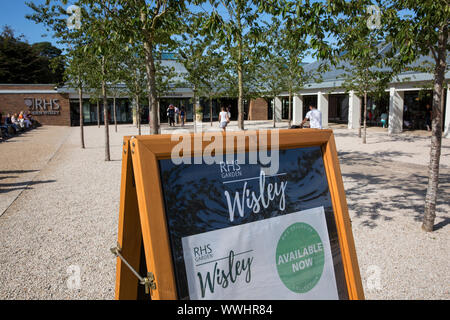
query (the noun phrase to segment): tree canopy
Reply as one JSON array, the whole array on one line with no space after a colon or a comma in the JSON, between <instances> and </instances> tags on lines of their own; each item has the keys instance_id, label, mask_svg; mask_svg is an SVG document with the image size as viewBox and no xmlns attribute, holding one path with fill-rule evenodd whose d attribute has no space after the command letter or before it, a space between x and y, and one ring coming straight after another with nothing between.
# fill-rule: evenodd
<instances>
[{"instance_id":1,"label":"tree canopy","mask_svg":"<svg viewBox=\"0 0 450 320\"><path fill-rule=\"evenodd\" d=\"M9 84L59 84L63 82L64 64L62 51L48 42L43 42L32 44L27 43L22 36L17 36L10 27L4 25L0 38L0 83Z\"/></svg>"}]
</instances>

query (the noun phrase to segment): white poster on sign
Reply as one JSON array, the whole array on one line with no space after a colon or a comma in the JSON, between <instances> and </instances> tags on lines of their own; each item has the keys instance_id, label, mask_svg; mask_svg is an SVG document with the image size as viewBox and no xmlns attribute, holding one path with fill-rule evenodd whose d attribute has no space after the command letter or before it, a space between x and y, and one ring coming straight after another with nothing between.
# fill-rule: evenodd
<instances>
[{"instance_id":1,"label":"white poster on sign","mask_svg":"<svg viewBox=\"0 0 450 320\"><path fill-rule=\"evenodd\" d=\"M245 299L338 299L338 295L325 215L323 207L311 209L281 216L185 237L182 241L190 299L194 300L205 299L226 299L230 300Z\"/></svg>"}]
</instances>

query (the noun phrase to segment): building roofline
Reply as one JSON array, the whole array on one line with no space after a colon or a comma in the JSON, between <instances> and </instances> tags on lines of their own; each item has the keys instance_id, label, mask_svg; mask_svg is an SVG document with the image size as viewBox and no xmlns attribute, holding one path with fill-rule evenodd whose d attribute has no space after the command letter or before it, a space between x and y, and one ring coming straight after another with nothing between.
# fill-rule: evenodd
<instances>
[{"instance_id":1,"label":"building roofline","mask_svg":"<svg viewBox=\"0 0 450 320\"><path fill-rule=\"evenodd\" d=\"M0 83L0 86L48 86L57 87L57 85L53 84L8 84Z\"/></svg>"}]
</instances>

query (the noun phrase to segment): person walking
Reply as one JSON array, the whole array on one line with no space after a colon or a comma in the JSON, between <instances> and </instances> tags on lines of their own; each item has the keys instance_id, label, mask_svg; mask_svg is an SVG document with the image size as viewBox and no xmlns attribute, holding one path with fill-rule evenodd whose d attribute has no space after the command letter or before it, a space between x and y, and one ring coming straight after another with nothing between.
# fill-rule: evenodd
<instances>
[{"instance_id":1,"label":"person walking","mask_svg":"<svg viewBox=\"0 0 450 320\"><path fill-rule=\"evenodd\" d=\"M310 111L306 114L305 119L302 121L301 126L303 126L305 122L309 120L310 122L310 128L313 128L322 129L322 114L319 110L318 111L316 106L310 105L309 107Z\"/></svg>"},{"instance_id":2,"label":"person walking","mask_svg":"<svg viewBox=\"0 0 450 320\"><path fill-rule=\"evenodd\" d=\"M179 113L180 111L178 107L176 105L175 107L175 122L178 126L179 120Z\"/></svg>"},{"instance_id":3,"label":"person walking","mask_svg":"<svg viewBox=\"0 0 450 320\"><path fill-rule=\"evenodd\" d=\"M169 107L167 112L169 120L169 126L175 126L175 109L173 105L171 104Z\"/></svg>"},{"instance_id":4,"label":"person walking","mask_svg":"<svg viewBox=\"0 0 450 320\"><path fill-rule=\"evenodd\" d=\"M184 126L185 122L185 116L186 112L185 111L185 107L183 106L181 106L180 113L181 126Z\"/></svg>"},{"instance_id":5,"label":"person walking","mask_svg":"<svg viewBox=\"0 0 450 320\"><path fill-rule=\"evenodd\" d=\"M228 113L225 108L226 107L222 107L221 110L221 112L219 114L219 121L220 127L225 133L227 125L230 121L229 118Z\"/></svg>"},{"instance_id":6,"label":"person walking","mask_svg":"<svg viewBox=\"0 0 450 320\"><path fill-rule=\"evenodd\" d=\"M387 126L388 114L385 112L383 112L380 117L380 120L383 128L386 128Z\"/></svg>"}]
</instances>

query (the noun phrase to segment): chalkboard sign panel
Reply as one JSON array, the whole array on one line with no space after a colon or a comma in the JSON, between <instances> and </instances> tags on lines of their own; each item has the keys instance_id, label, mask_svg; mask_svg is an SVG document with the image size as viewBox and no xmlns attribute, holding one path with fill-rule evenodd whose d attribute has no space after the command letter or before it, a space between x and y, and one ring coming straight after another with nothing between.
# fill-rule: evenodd
<instances>
[{"instance_id":1,"label":"chalkboard sign panel","mask_svg":"<svg viewBox=\"0 0 450 320\"><path fill-rule=\"evenodd\" d=\"M214 165L202 164L184 164L176 165L170 160L160 160L160 170L173 257L177 282L177 287L180 299L189 298L188 281L182 243L183 238L233 226L244 226L235 234L243 236L247 232L245 225L262 220L267 220L268 225L281 224L277 219L273 222L269 219L298 212L298 217L289 223L302 222L301 214L305 209L324 208L327 234L325 235L331 245L332 264L337 284L334 286L340 289L339 295L323 296L323 298L348 298L347 293L331 199L320 147L303 148L283 150L279 151L279 169L277 175L266 175L262 164L248 164L248 155L244 164L239 164L238 158ZM241 288L251 285L241 281L236 281L247 299L257 299L263 294L262 298L282 299L287 297L276 294L283 289L283 282L279 280L280 290L276 290L267 279L268 274L263 266L255 265L260 261L264 262L267 258L256 256L254 252L244 256L253 257L253 262L248 268L253 282L260 278L262 286L256 286L255 297ZM222 257L215 249L219 243L204 243L197 241L199 246L184 248L192 251L194 264L204 264ZM220 254L227 256L231 250L237 254L241 251L254 250L251 243L236 243L237 248L230 247ZM276 266L276 256L277 238L273 244L258 254L273 256L270 262ZM197 269L193 268L196 272L192 278L197 286L205 285L205 275L199 275ZM235 285L229 278L227 286L215 284L214 293L231 289ZM229 259L225 259L217 265L228 269ZM240 299L244 297L224 294L225 299ZM273 226L270 230L280 234L283 230ZM303 260L297 258L290 262L290 266ZM301 294L291 295L288 289L287 296L299 298ZM252 268L261 270L262 274L258 276ZM317 216L322 215L322 210L317 210ZM228 241L226 236L218 242ZM210 294L208 298L213 298L214 294ZM211 293L211 288L205 288ZM250 238L250 242L257 240Z\"/></svg>"},{"instance_id":2,"label":"chalkboard sign panel","mask_svg":"<svg viewBox=\"0 0 450 320\"><path fill-rule=\"evenodd\" d=\"M245 150L234 149L233 155L217 163L208 164L193 150L187 163L176 163L170 157L175 143L168 137L142 137L125 140L119 232L119 244L125 254L127 246L141 249L139 242L128 235L134 231L142 235L147 270L154 274L156 285L151 297L156 299L363 299L362 289L333 137L331 130L280 130L280 144L277 157L278 171L269 170L269 165L259 160L251 162L248 143ZM116 290L116 299L135 299L131 277L119 258L118 263ZM127 217L133 215L137 221L126 223ZM135 257L133 251L129 249L128 258ZM226 133L238 136L245 133ZM208 143L202 143L201 148L205 149ZM138 201L138 208L132 206Z\"/></svg>"}]
</instances>

